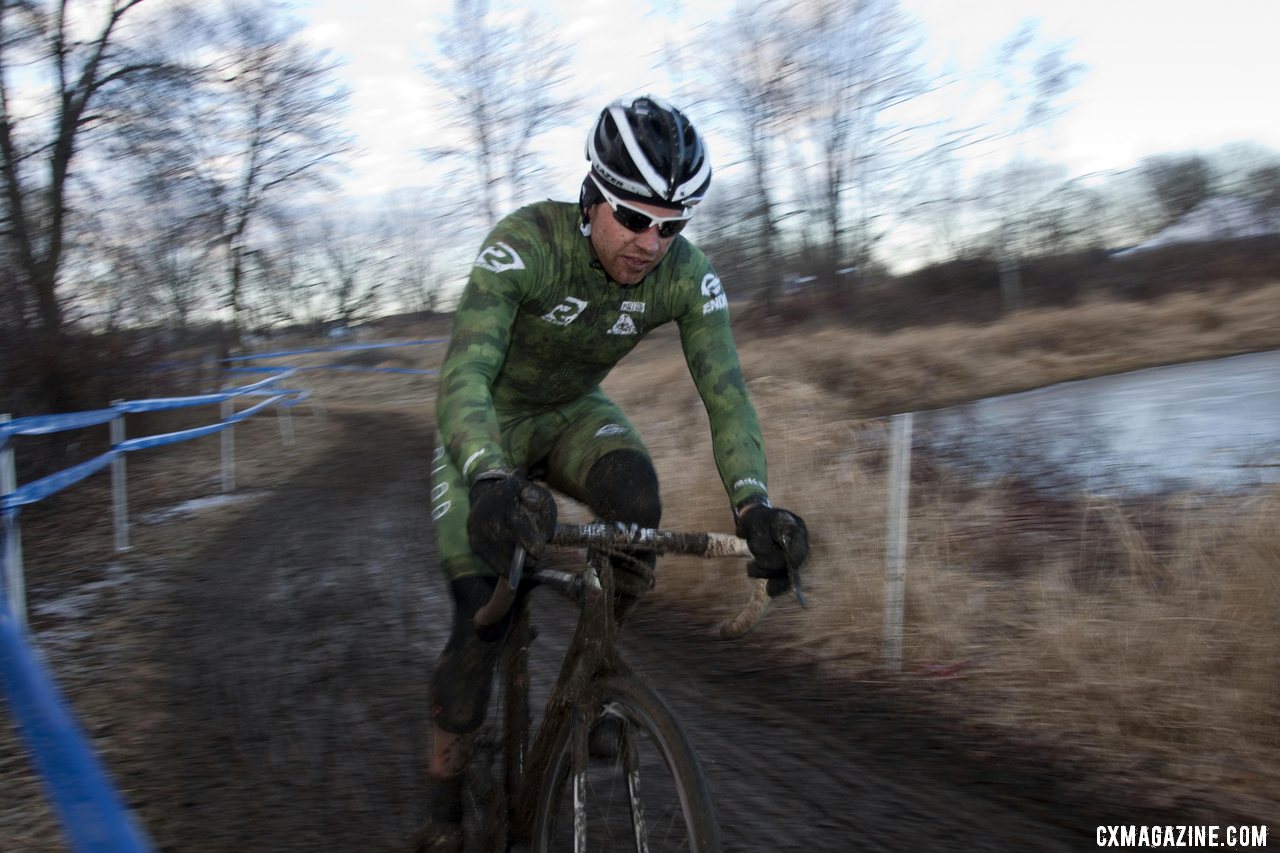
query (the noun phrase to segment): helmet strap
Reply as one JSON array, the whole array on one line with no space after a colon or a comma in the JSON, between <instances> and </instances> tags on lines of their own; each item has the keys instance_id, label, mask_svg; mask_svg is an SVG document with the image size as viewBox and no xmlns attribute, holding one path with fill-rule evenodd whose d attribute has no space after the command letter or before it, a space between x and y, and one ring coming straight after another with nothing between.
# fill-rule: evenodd
<instances>
[{"instance_id":1,"label":"helmet strap","mask_svg":"<svg viewBox=\"0 0 1280 853\"><path fill-rule=\"evenodd\" d=\"M591 236L591 226L589 209L602 201L603 197L588 173L584 180L580 192L579 202L580 210L580 231L585 236Z\"/></svg>"}]
</instances>

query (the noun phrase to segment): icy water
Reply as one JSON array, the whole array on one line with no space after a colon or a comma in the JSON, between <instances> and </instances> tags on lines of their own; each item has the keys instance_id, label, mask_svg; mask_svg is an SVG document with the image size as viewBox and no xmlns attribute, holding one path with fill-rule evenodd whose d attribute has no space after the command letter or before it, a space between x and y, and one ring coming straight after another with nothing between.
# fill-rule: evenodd
<instances>
[{"instance_id":1,"label":"icy water","mask_svg":"<svg viewBox=\"0 0 1280 853\"><path fill-rule=\"evenodd\" d=\"M1278 350L1081 380L914 416L915 445L991 475L1021 472L1043 487L1083 489L1101 493L1236 490L1280 482L1280 354Z\"/></svg>"}]
</instances>

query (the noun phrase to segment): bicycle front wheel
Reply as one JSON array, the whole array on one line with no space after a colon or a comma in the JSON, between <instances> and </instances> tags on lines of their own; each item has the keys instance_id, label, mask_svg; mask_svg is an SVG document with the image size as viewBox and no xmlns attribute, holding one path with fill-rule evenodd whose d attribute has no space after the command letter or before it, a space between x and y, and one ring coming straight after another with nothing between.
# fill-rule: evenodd
<instances>
[{"instance_id":1,"label":"bicycle front wheel","mask_svg":"<svg viewBox=\"0 0 1280 853\"><path fill-rule=\"evenodd\" d=\"M541 853L601 851L692 851L714 853L720 850L719 832L710 793L690 741L665 703L647 686L634 677L613 676L601 679L593 688L592 696L572 724L563 727L539 790L533 849Z\"/></svg>"}]
</instances>

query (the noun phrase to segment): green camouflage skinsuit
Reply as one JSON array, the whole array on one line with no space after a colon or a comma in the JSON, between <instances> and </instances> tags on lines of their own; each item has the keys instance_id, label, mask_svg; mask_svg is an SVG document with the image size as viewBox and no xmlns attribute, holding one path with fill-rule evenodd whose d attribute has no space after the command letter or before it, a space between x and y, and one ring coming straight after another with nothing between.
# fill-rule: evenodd
<instances>
[{"instance_id":1,"label":"green camouflage skinsuit","mask_svg":"<svg viewBox=\"0 0 1280 853\"><path fill-rule=\"evenodd\" d=\"M444 571L450 580L494 572L469 550L466 526L469 488L484 471L527 467L546 460L549 485L579 500L587 472L607 452L625 448L646 452L629 421L598 387L605 376L649 332L672 319L677 323L687 364L709 415L715 461L732 505L766 494L766 469L758 419L750 401L731 334L725 293L707 258L682 236L675 237L665 258L638 284L624 287L609 279L580 229L577 204L543 202L523 208L502 220L485 240L457 309L450 346L441 372L437 409L440 443L433 465L432 511Z\"/></svg>"}]
</instances>

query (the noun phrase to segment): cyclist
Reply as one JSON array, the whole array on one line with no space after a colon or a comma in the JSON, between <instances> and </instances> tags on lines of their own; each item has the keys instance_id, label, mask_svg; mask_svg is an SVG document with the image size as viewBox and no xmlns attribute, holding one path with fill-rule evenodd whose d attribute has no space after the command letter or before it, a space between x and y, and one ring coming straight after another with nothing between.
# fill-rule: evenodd
<instances>
[{"instance_id":1,"label":"cyclist","mask_svg":"<svg viewBox=\"0 0 1280 853\"><path fill-rule=\"evenodd\" d=\"M706 256L679 234L710 185L711 168L703 140L682 112L654 96L616 100L603 109L588 136L586 152L590 164L577 204L547 201L529 205L502 219L486 238L459 303L439 383L437 413L440 442L433 463L432 511L439 552L455 605L453 631L436 665L432 686L431 816L418 849L461 850L460 776L468 756L465 737L482 723L504 624L479 629L473 618L509 567L517 545L536 557L554 530L555 500L530 474L583 503L604 520L656 527L662 517L658 481L651 459L631 423L598 387L606 375L649 331L671 320L677 324L687 364L709 415L715 460L734 513L736 531L750 543L758 573L770 577L770 592L785 592L789 567L799 568L809 548L805 524L796 514L770 506L763 443L732 338L724 289ZM626 615L653 582L654 557L617 560L618 613Z\"/></svg>"}]
</instances>

